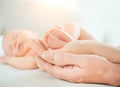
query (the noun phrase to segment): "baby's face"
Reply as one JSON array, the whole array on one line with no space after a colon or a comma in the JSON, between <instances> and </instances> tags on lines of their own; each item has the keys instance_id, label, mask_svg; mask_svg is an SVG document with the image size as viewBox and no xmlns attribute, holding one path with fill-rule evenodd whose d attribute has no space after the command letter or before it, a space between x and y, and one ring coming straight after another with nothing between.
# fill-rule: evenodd
<instances>
[{"instance_id":1,"label":"baby's face","mask_svg":"<svg viewBox=\"0 0 120 87\"><path fill-rule=\"evenodd\" d=\"M33 37L34 39L36 35L32 32L25 30L16 30L14 31L13 31L5 35L7 36L4 37L3 44L3 48L5 52L6 55L11 56L24 56L31 50L30 43L30 42Z\"/></svg>"}]
</instances>

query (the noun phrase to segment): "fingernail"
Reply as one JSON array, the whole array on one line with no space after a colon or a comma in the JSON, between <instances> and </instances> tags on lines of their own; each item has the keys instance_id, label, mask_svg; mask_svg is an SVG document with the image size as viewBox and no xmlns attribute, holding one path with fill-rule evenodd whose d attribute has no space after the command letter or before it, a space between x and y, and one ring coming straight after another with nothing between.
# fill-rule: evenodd
<instances>
[{"instance_id":1,"label":"fingernail","mask_svg":"<svg viewBox=\"0 0 120 87\"><path fill-rule=\"evenodd\" d=\"M42 54L42 58L46 60L47 59L48 60L52 60L53 53L49 51L47 51Z\"/></svg>"},{"instance_id":2,"label":"fingernail","mask_svg":"<svg viewBox=\"0 0 120 87\"><path fill-rule=\"evenodd\" d=\"M61 58L62 56L62 54L60 53L56 53L54 56L54 60L57 60Z\"/></svg>"}]
</instances>

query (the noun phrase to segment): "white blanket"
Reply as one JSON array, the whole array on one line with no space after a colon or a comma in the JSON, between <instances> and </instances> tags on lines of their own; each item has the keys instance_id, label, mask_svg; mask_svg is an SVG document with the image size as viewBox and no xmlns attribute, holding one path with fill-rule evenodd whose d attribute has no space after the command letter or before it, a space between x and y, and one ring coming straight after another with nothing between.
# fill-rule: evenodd
<instances>
[{"instance_id":1,"label":"white blanket","mask_svg":"<svg viewBox=\"0 0 120 87\"><path fill-rule=\"evenodd\" d=\"M59 80L53 77L49 74L41 71L37 69L38 70L21 70L11 67L11 66L0 63L0 87L84 87L82 86L87 87L112 87L112 86L97 84L90 84L72 83L61 80ZM0 46L0 55L3 55L2 46ZM2 37L0 37L0 45L2 41Z\"/></svg>"}]
</instances>

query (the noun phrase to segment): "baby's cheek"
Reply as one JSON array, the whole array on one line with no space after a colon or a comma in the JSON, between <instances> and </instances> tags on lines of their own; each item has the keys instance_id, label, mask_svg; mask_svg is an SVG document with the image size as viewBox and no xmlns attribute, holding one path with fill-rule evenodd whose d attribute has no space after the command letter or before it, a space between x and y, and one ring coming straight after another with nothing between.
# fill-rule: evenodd
<instances>
[{"instance_id":1,"label":"baby's cheek","mask_svg":"<svg viewBox=\"0 0 120 87\"><path fill-rule=\"evenodd\" d=\"M5 50L5 54L8 56L11 56L12 54L12 49L7 48L9 49Z\"/></svg>"},{"instance_id":2,"label":"baby's cheek","mask_svg":"<svg viewBox=\"0 0 120 87\"><path fill-rule=\"evenodd\" d=\"M15 48L14 49L13 48L11 52L9 52L10 56L16 56L14 57L19 56L20 52Z\"/></svg>"}]
</instances>

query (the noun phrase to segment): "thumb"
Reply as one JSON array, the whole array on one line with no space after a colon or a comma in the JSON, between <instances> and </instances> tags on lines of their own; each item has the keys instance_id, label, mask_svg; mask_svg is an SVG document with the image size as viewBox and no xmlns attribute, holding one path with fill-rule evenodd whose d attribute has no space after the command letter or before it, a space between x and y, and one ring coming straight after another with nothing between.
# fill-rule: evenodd
<instances>
[{"instance_id":1,"label":"thumb","mask_svg":"<svg viewBox=\"0 0 120 87\"><path fill-rule=\"evenodd\" d=\"M59 50L47 50L49 51L45 51L42 55L41 58L50 63L55 64L54 61L54 55L57 53L61 53L61 51Z\"/></svg>"},{"instance_id":2,"label":"thumb","mask_svg":"<svg viewBox=\"0 0 120 87\"><path fill-rule=\"evenodd\" d=\"M72 65L78 65L80 64L76 61L79 61L78 55L77 55L70 53L56 53L53 58L53 62L57 65L61 66Z\"/></svg>"},{"instance_id":3,"label":"thumb","mask_svg":"<svg viewBox=\"0 0 120 87\"><path fill-rule=\"evenodd\" d=\"M77 55L70 53L64 53L60 51L47 51L43 54L42 58L48 62L49 62L56 65L62 66L69 65L73 65L84 66L85 63L86 65L86 59L88 59L88 55Z\"/></svg>"}]
</instances>

